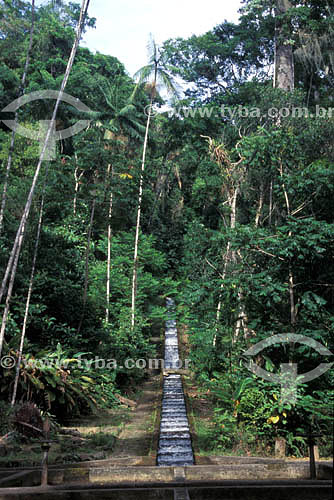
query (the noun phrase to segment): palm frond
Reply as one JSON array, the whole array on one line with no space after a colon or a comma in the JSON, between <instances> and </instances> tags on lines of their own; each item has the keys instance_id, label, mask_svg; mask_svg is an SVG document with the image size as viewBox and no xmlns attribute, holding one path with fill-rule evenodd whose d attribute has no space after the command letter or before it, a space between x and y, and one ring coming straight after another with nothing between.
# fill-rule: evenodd
<instances>
[{"instance_id":1,"label":"palm frond","mask_svg":"<svg viewBox=\"0 0 334 500\"><path fill-rule=\"evenodd\" d=\"M135 107L132 103L128 103L130 104L127 104L119 111L118 116L123 117L136 113L136 109Z\"/></svg>"},{"instance_id":2,"label":"palm frond","mask_svg":"<svg viewBox=\"0 0 334 500\"><path fill-rule=\"evenodd\" d=\"M158 78L161 82L165 88L168 94L172 96L179 96L180 92L180 90L178 87L178 85L173 79L165 70L161 69L160 69L158 73Z\"/></svg>"},{"instance_id":3,"label":"palm frond","mask_svg":"<svg viewBox=\"0 0 334 500\"><path fill-rule=\"evenodd\" d=\"M150 64L147 65L139 69L134 75L134 79L137 80L138 78L138 82L137 85L142 83L148 81L151 75L154 70L154 65Z\"/></svg>"},{"instance_id":4,"label":"palm frond","mask_svg":"<svg viewBox=\"0 0 334 500\"><path fill-rule=\"evenodd\" d=\"M149 35L149 40L147 44L148 58L149 63L154 65L158 60L158 48L153 36L151 32Z\"/></svg>"},{"instance_id":5,"label":"palm frond","mask_svg":"<svg viewBox=\"0 0 334 500\"><path fill-rule=\"evenodd\" d=\"M154 88L155 90L160 82L170 96L179 96L181 92L180 87L172 78L170 69L162 54L161 56L159 52L159 48L151 35L147 46L149 51L149 64L139 69L134 75L134 79L137 79L137 84L133 92L132 97L134 98L138 90L142 85L142 84L150 81L152 90L152 96L154 93ZM153 81L149 79L153 76Z\"/></svg>"}]
</instances>

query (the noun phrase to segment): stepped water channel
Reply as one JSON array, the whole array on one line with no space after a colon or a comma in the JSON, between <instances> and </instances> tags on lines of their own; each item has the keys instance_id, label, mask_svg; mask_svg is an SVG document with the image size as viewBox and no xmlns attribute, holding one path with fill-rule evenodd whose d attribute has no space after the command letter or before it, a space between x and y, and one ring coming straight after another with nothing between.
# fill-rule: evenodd
<instances>
[{"instance_id":1,"label":"stepped water channel","mask_svg":"<svg viewBox=\"0 0 334 500\"><path fill-rule=\"evenodd\" d=\"M159 441L157 457L157 466L177 466L194 465L194 459L188 420L183 390L181 375L177 374L164 375L163 386L163 394ZM174 309L174 300L167 298L168 318L166 322L165 335L165 343L164 366L165 370L169 369L176 370L180 368L180 362L178 344L178 335L176 325Z\"/></svg>"}]
</instances>

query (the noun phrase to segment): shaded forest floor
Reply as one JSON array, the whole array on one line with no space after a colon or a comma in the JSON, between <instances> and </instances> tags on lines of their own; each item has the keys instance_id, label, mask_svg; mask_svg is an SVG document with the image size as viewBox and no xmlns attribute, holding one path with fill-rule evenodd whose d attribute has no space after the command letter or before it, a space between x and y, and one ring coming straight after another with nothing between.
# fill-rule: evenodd
<instances>
[{"instance_id":1,"label":"shaded forest floor","mask_svg":"<svg viewBox=\"0 0 334 500\"><path fill-rule=\"evenodd\" d=\"M57 435L51 436L53 440L49 455L49 464L55 464L123 458L142 457L150 457L148 465L155 465L155 459L157 436L155 432L157 411L160 405L161 388L160 375L152 375L138 386L136 394L132 397L133 401L124 398L125 402L130 401L132 407L122 404L108 410L102 410L95 414L70 421L59 429ZM42 457L41 446L39 439L32 439L25 441L16 437L3 448L3 452L0 458L0 467L40 466Z\"/></svg>"}]
</instances>

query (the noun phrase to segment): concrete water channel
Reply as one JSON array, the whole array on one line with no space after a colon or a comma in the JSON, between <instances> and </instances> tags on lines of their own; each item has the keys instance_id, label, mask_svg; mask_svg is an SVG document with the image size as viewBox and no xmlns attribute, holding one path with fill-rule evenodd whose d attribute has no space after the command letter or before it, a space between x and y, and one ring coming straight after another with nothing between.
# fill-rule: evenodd
<instances>
[{"instance_id":1,"label":"concrete water channel","mask_svg":"<svg viewBox=\"0 0 334 500\"><path fill-rule=\"evenodd\" d=\"M308 464L256 457L219 457L210 465L204 465L194 457L181 375L172 372L180 368L180 361L177 326L175 316L175 306L172 299L167 299L168 317L165 324L164 370L162 392L162 404L156 466L148 465L121 465L110 460L53 466L49 467L48 486L41 487L41 469L34 467L22 469L0 469L0 500L50 500L59 499L66 500L89 499L138 500L314 500L332 500L332 481L333 467L330 462L319 462L316 467L317 480L310 480Z\"/></svg>"},{"instance_id":2,"label":"concrete water channel","mask_svg":"<svg viewBox=\"0 0 334 500\"><path fill-rule=\"evenodd\" d=\"M181 375L177 374L172 374L168 375L164 375L163 384L163 393L159 443L157 457L157 466L177 466L194 465L194 458L184 396ZM179 369L181 366L178 345L178 335L176 326L174 301L171 299L167 299L168 318L166 322L165 333L164 369Z\"/></svg>"}]
</instances>

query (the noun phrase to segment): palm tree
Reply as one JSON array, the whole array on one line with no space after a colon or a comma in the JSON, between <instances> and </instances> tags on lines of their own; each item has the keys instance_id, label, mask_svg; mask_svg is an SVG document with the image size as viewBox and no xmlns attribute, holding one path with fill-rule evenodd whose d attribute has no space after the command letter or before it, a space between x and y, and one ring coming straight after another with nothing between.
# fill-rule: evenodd
<instances>
[{"instance_id":1,"label":"palm tree","mask_svg":"<svg viewBox=\"0 0 334 500\"><path fill-rule=\"evenodd\" d=\"M105 139L109 140L118 137L122 138L127 137L137 141L141 140L145 132L145 127L142 123L142 116L136 101L136 90L131 92L129 85L128 77L121 75L112 82L105 82L103 88L100 87L107 105L103 113L100 113L101 117L109 118L108 124L103 126L107 129L105 135Z\"/></svg>"},{"instance_id":2,"label":"palm tree","mask_svg":"<svg viewBox=\"0 0 334 500\"><path fill-rule=\"evenodd\" d=\"M138 82L135 91L144 83L148 84L149 94L150 100L149 105L146 109L147 119L143 148L139 188L137 210L137 214L135 240L133 265L132 288L131 315L131 328L133 329L135 325L135 306L137 286L138 250L142 202L143 186L143 179L145 168L145 164L149 130L153 103L156 96L158 86L162 85L169 95L178 95L176 86L170 74L170 66L168 66L165 55L159 48L151 35L148 45L149 63L136 72L133 78L138 78Z\"/></svg>"}]
</instances>

